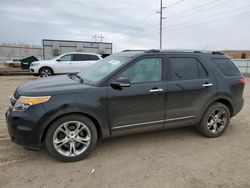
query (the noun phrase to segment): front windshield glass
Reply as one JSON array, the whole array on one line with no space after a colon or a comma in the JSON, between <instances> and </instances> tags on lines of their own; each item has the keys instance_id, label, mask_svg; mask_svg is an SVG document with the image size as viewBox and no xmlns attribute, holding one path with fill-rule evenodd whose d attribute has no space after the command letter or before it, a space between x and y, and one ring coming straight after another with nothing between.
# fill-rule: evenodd
<instances>
[{"instance_id":1,"label":"front windshield glass","mask_svg":"<svg viewBox=\"0 0 250 188\"><path fill-rule=\"evenodd\" d=\"M111 55L99 61L87 69L82 72L81 71L78 75L83 79L84 83L93 85L97 83L110 74L116 70L124 64L131 58L129 57L117 56L113 56Z\"/></svg>"}]
</instances>

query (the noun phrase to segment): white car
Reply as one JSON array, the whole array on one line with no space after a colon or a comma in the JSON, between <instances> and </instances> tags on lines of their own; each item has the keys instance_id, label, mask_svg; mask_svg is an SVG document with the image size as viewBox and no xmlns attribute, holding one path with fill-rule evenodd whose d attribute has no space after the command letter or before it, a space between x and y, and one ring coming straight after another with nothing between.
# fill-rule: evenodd
<instances>
[{"instance_id":1,"label":"white car","mask_svg":"<svg viewBox=\"0 0 250 188\"><path fill-rule=\"evenodd\" d=\"M31 64L29 70L35 75L40 75L40 77L47 77L56 74L60 74L75 73L80 72L90 66L94 64L103 58L100 55L92 53L91 53L90 53L70 52L72 53L66 53L59 56L55 58L50 60L36 61Z\"/></svg>"},{"instance_id":2,"label":"white car","mask_svg":"<svg viewBox=\"0 0 250 188\"><path fill-rule=\"evenodd\" d=\"M7 66L12 67L21 67L21 61L18 59L12 59L14 60L5 61L5 63L3 63Z\"/></svg>"}]
</instances>

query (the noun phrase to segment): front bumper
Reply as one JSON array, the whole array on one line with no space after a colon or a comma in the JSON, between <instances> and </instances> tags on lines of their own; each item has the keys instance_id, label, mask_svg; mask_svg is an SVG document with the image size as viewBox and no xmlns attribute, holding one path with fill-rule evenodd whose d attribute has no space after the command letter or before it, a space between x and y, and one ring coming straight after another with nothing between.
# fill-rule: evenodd
<instances>
[{"instance_id":1,"label":"front bumper","mask_svg":"<svg viewBox=\"0 0 250 188\"><path fill-rule=\"evenodd\" d=\"M33 109L27 109L29 110L23 112L19 111L15 111L11 108L9 108L5 114L6 120L7 125L11 141L17 144L22 145L25 147L33 149L38 149L42 146L41 143L41 137L42 133L41 129L42 123L41 119L42 115L46 113L46 112L42 105L39 105L35 106L29 107Z\"/></svg>"},{"instance_id":2,"label":"front bumper","mask_svg":"<svg viewBox=\"0 0 250 188\"><path fill-rule=\"evenodd\" d=\"M30 72L34 74L38 74L39 70L39 67L37 66L30 66L29 69Z\"/></svg>"}]
</instances>

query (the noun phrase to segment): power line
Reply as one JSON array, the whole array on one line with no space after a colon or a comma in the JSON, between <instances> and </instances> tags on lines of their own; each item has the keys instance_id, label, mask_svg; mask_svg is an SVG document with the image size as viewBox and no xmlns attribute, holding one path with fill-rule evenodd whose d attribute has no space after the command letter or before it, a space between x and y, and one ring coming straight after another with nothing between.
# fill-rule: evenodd
<instances>
[{"instance_id":1,"label":"power line","mask_svg":"<svg viewBox=\"0 0 250 188\"><path fill-rule=\"evenodd\" d=\"M242 13L238 14L225 17L215 19L211 20L207 20L207 21L194 24L192 24L187 26L176 28L177 29L166 30L166 32L171 32L185 29L187 28L201 25L215 22L227 19L233 17L241 16L242 15L249 14L250 12L250 11L249 11Z\"/></svg>"},{"instance_id":2,"label":"power line","mask_svg":"<svg viewBox=\"0 0 250 188\"><path fill-rule=\"evenodd\" d=\"M156 33L156 30L152 31L154 32L151 31L150 33L146 33L152 29L156 29L154 28L156 27L150 27L152 28L136 33L138 34L134 34L134 35L129 38L131 39L125 40L121 40L118 42L124 42L128 41L135 40L138 38L140 38L150 35L148 34L159 34L159 32ZM158 22L157 25L159 25Z\"/></svg>"},{"instance_id":3,"label":"power line","mask_svg":"<svg viewBox=\"0 0 250 188\"><path fill-rule=\"evenodd\" d=\"M184 1L186 0L180 0L178 1L177 1L167 6L166 7L166 8L170 8L171 7Z\"/></svg>"},{"instance_id":4,"label":"power line","mask_svg":"<svg viewBox=\"0 0 250 188\"><path fill-rule=\"evenodd\" d=\"M198 6L191 9L185 10L180 13L179 13L172 15L166 17L169 18L175 17L179 15L183 15L181 14L189 12L191 11L192 13L193 10L201 8L209 4L212 4L217 2L218 1L220 0L211 0L213 1L209 1L202 4Z\"/></svg>"},{"instance_id":5,"label":"power line","mask_svg":"<svg viewBox=\"0 0 250 188\"><path fill-rule=\"evenodd\" d=\"M188 16L196 14L195 15L202 13L204 13L204 12L214 8L219 8L217 7L223 6L230 3L234 1L237 1L235 0L231 0L226 2L225 2L212 6L209 7L205 9L197 11L199 12L197 13L198 12L193 13L193 12L187 14L185 13L182 14L182 16L179 16L172 19L166 19L169 21L173 21L178 19L185 18Z\"/></svg>"},{"instance_id":6,"label":"power line","mask_svg":"<svg viewBox=\"0 0 250 188\"><path fill-rule=\"evenodd\" d=\"M218 15L220 15L218 16L224 15L228 13L238 12L236 11L240 10L245 9L250 7L250 5L246 5L248 6L245 5L245 6L237 8L228 10L229 11L220 12L216 14L210 15L214 17ZM197 20L192 20L188 22L185 22L179 23L176 25L177 27L181 25L181 26L190 25L188 24L192 23L190 24L195 23L198 21L203 21L203 19L195 19Z\"/></svg>"},{"instance_id":7,"label":"power line","mask_svg":"<svg viewBox=\"0 0 250 188\"><path fill-rule=\"evenodd\" d=\"M131 24L123 26L122 29L117 31L119 33L123 32L127 30L136 24L145 20L153 16L154 14L155 16L155 12L152 13L136 21L131 23Z\"/></svg>"}]
</instances>

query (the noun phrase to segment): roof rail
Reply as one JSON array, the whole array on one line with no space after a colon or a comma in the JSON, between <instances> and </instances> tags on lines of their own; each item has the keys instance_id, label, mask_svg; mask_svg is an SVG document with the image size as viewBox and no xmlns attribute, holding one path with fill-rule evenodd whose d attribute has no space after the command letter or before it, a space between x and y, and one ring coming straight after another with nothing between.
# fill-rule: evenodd
<instances>
[{"instance_id":1,"label":"roof rail","mask_svg":"<svg viewBox=\"0 0 250 188\"><path fill-rule=\"evenodd\" d=\"M146 50L145 53L156 53L161 51L157 49L149 49L151 50Z\"/></svg>"},{"instance_id":2,"label":"roof rail","mask_svg":"<svg viewBox=\"0 0 250 188\"><path fill-rule=\"evenodd\" d=\"M172 49L164 50L155 49L151 49L149 50L124 50L121 52L138 52L153 53L167 52L172 53L206 53L216 55L224 55L224 53L220 51L204 51L196 50L184 49L170 50Z\"/></svg>"},{"instance_id":3,"label":"roof rail","mask_svg":"<svg viewBox=\"0 0 250 188\"><path fill-rule=\"evenodd\" d=\"M146 50L131 50L126 49L126 50L121 51L123 52L144 52Z\"/></svg>"},{"instance_id":4,"label":"roof rail","mask_svg":"<svg viewBox=\"0 0 250 188\"><path fill-rule=\"evenodd\" d=\"M212 51L212 54L219 55L224 55L224 53L220 51Z\"/></svg>"}]
</instances>

